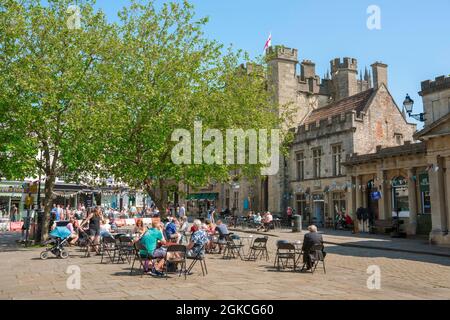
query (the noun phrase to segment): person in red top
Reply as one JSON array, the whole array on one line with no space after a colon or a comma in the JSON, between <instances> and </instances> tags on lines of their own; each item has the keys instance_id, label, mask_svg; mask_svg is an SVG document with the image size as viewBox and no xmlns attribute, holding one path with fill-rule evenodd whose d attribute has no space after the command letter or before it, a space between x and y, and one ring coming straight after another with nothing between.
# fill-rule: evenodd
<instances>
[{"instance_id":1,"label":"person in red top","mask_svg":"<svg viewBox=\"0 0 450 320\"><path fill-rule=\"evenodd\" d=\"M349 214L347 212L345 215L345 222L347 226L348 227L352 225L353 225L353 221Z\"/></svg>"}]
</instances>

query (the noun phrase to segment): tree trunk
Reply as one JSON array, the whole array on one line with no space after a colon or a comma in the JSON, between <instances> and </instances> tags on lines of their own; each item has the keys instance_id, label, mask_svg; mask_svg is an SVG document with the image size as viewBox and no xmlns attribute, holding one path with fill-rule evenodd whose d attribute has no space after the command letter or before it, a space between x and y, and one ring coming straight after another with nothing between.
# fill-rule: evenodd
<instances>
[{"instance_id":1,"label":"tree trunk","mask_svg":"<svg viewBox=\"0 0 450 320\"><path fill-rule=\"evenodd\" d=\"M45 183L45 189L44 210L44 214L42 218L41 222L39 226L40 232L39 231L40 237L38 240L42 243L46 240L48 236L50 217L50 213L52 209L53 198L53 193L55 182L55 178L54 174L48 174Z\"/></svg>"},{"instance_id":2,"label":"tree trunk","mask_svg":"<svg viewBox=\"0 0 450 320\"><path fill-rule=\"evenodd\" d=\"M147 180L144 182L145 188L146 191L160 211L164 216L167 205L167 192L165 189L165 185L164 180L160 179L158 181L159 188L157 189L153 187L151 182Z\"/></svg>"}]
</instances>

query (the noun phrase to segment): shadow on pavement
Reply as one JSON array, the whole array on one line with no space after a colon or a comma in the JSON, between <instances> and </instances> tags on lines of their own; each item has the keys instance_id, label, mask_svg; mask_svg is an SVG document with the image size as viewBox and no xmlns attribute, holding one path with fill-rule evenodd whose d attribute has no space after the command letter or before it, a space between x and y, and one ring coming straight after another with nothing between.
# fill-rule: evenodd
<instances>
[{"instance_id":1,"label":"shadow on pavement","mask_svg":"<svg viewBox=\"0 0 450 320\"><path fill-rule=\"evenodd\" d=\"M355 242L347 242L343 245L329 244L325 244L325 251L330 254L345 256L361 257L368 258L381 258L396 259L416 261L437 264L446 266L450 266L450 257L439 256L423 253L418 253L402 252L394 249L368 248L374 246L374 241L357 241Z\"/></svg>"}]
</instances>

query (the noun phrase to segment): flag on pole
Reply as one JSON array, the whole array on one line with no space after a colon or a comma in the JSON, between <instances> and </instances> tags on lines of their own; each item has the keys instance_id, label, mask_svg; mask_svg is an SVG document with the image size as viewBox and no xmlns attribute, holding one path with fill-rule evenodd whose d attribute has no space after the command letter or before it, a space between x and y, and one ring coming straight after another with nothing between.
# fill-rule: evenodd
<instances>
[{"instance_id":1,"label":"flag on pole","mask_svg":"<svg viewBox=\"0 0 450 320\"><path fill-rule=\"evenodd\" d=\"M268 38L265 44L264 49L264 53L266 52L268 48L272 46L272 37L271 33L270 33Z\"/></svg>"}]
</instances>

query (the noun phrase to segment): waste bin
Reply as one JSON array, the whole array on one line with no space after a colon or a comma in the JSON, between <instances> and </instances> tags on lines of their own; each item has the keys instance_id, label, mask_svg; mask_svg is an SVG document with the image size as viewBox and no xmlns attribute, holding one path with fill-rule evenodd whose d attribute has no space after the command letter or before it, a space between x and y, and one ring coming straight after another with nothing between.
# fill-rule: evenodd
<instances>
[{"instance_id":1,"label":"waste bin","mask_svg":"<svg viewBox=\"0 0 450 320\"><path fill-rule=\"evenodd\" d=\"M301 232L302 230L302 216L300 215L294 215L293 217L293 221L292 232Z\"/></svg>"}]
</instances>

